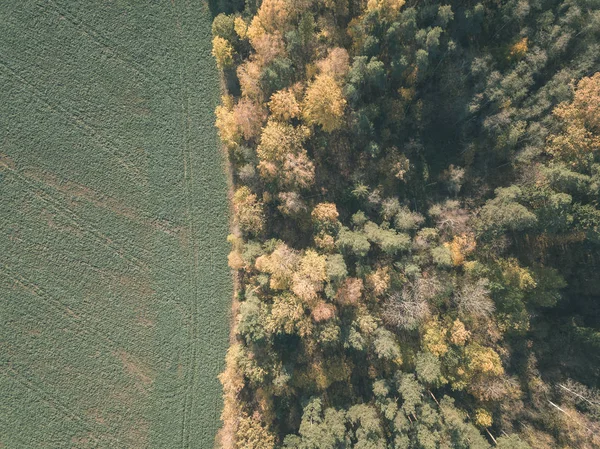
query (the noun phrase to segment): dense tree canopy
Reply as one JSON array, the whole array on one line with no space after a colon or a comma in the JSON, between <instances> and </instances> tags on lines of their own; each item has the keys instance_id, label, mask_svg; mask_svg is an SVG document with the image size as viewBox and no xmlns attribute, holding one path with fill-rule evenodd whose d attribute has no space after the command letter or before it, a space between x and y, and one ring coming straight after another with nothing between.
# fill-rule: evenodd
<instances>
[{"instance_id":1,"label":"dense tree canopy","mask_svg":"<svg viewBox=\"0 0 600 449\"><path fill-rule=\"evenodd\" d=\"M230 266L237 273L239 307L225 372L221 376L225 391L224 429L230 433L220 441L224 448L439 449L445 448L590 449L600 446L600 207L600 4L597 0L417 1L407 0L249 0L229 2L213 23L213 52L227 88L217 112L217 125L234 173L234 228Z\"/></svg>"}]
</instances>

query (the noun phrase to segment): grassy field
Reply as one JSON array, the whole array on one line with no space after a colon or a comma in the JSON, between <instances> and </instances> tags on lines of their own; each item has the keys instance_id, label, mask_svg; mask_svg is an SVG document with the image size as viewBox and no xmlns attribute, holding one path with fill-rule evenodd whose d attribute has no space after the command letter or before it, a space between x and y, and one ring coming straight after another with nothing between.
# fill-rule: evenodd
<instances>
[{"instance_id":1,"label":"grassy field","mask_svg":"<svg viewBox=\"0 0 600 449\"><path fill-rule=\"evenodd\" d=\"M231 283L226 262L227 206L226 181L213 124L213 111L219 96L218 78L210 53L210 13L205 2L180 0L25 0L0 3L0 448L212 448L221 407L221 392L217 379L227 346Z\"/></svg>"}]
</instances>

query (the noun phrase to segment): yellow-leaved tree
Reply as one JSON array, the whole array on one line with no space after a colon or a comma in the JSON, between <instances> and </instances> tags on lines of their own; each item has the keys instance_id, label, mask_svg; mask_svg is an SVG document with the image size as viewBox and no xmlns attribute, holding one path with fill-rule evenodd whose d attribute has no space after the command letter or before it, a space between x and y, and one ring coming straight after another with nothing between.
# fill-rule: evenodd
<instances>
[{"instance_id":1,"label":"yellow-leaved tree","mask_svg":"<svg viewBox=\"0 0 600 449\"><path fill-rule=\"evenodd\" d=\"M262 87L261 89L260 80L261 72L262 68L258 62L253 60L249 61L246 61L237 68L237 75L240 85L242 96L250 98L258 102L262 102L263 96Z\"/></svg>"},{"instance_id":2,"label":"yellow-leaved tree","mask_svg":"<svg viewBox=\"0 0 600 449\"><path fill-rule=\"evenodd\" d=\"M215 110L216 120L215 126L217 127L221 141L229 148L236 148L240 142L242 136L233 109L233 100L231 96L224 95L222 98L221 103Z\"/></svg>"},{"instance_id":3,"label":"yellow-leaved tree","mask_svg":"<svg viewBox=\"0 0 600 449\"><path fill-rule=\"evenodd\" d=\"M473 234L466 233L464 234L454 236L453 240L444 244L450 251L451 256L452 260L454 266L458 266L462 265L465 261L466 257L473 252L476 248L476 243L475 238Z\"/></svg>"},{"instance_id":4,"label":"yellow-leaved tree","mask_svg":"<svg viewBox=\"0 0 600 449\"><path fill-rule=\"evenodd\" d=\"M244 186L236 190L232 200L233 205L236 218L241 231L246 233L259 234L262 232L265 222L264 211L264 207L262 202L258 200L256 195L252 193L248 187Z\"/></svg>"},{"instance_id":5,"label":"yellow-leaved tree","mask_svg":"<svg viewBox=\"0 0 600 449\"><path fill-rule=\"evenodd\" d=\"M291 249L285 244L281 242L270 255L263 255L257 258L255 264L256 268L261 272L271 274L270 281L270 288L277 290L283 290L289 288L291 281L299 260L299 256L297 252Z\"/></svg>"},{"instance_id":6,"label":"yellow-leaved tree","mask_svg":"<svg viewBox=\"0 0 600 449\"><path fill-rule=\"evenodd\" d=\"M314 181L314 165L303 146L303 142L309 135L309 129L303 126L295 127L290 124L269 120L262 132L260 142L257 148L257 154L260 160L258 166L261 176L267 179L277 181L281 186L296 188L303 188L311 185Z\"/></svg>"},{"instance_id":7,"label":"yellow-leaved tree","mask_svg":"<svg viewBox=\"0 0 600 449\"><path fill-rule=\"evenodd\" d=\"M385 16L389 18L394 18L399 12L402 7L405 3L405 0L368 0L367 5L367 12L373 12L378 11Z\"/></svg>"},{"instance_id":8,"label":"yellow-leaved tree","mask_svg":"<svg viewBox=\"0 0 600 449\"><path fill-rule=\"evenodd\" d=\"M289 2L285 0L263 0L263 1L256 15L253 20L257 22L262 28L267 32L283 31L284 26L285 26L289 16Z\"/></svg>"},{"instance_id":9,"label":"yellow-leaved tree","mask_svg":"<svg viewBox=\"0 0 600 449\"><path fill-rule=\"evenodd\" d=\"M553 111L554 115L560 120L562 127L562 132L549 136L547 150L555 159L568 163L575 168L584 168L593 162L592 154L600 148L600 71L591 77L587 77L580 80L575 89L573 102L560 103Z\"/></svg>"},{"instance_id":10,"label":"yellow-leaved tree","mask_svg":"<svg viewBox=\"0 0 600 449\"><path fill-rule=\"evenodd\" d=\"M423 337L422 335L423 348L427 351L439 357L445 355L449 349L446 339L447 330L438 320L431 320L423 326Z\"/></svg>"},{"instance_id":11,"label":"yellow-leaved tree","mask_svg":"<svg viewBox=\"0 0 600 449\"><path fill-rule=\"evenodd\" d=\"M303 106L303 117L306 122L312 125L321 125L324 131L330 132L340 128L343 122L342 121L346 104L341 88L332 76L325 74L319 74L315 79L308 87L305 96Z\"/></svg>"},{"instance_id":12,"label":"yellow-leaved tree","mask_svg":"<svg viewBox=\"0 0 600 449\"><path fill-rule=\"evenodd\" d=\"M284 121L299 117L300 113L300 106L297 101L295 94L291 89L285 89L276 92L272 95L269 104L269 108L272 115L279 120Z\"/></svg>"},{"instance_id":13,"label":"yellow-leaved tree","mask_svg":"<svg viewBox=\"0 0 600 449\"><path fill-rule=\"evenodd\" d=\"M509 59L519 59L523 58L526 54L528 50L529 45L528 44L528 38L524 37L517 42L511 46L509 53Z\"/></svg>"},{"instance_id":14,"label":"yellow-leaved tree","mask_svg":"<svg viewBox=\"0 0 600 449\"><path fill-rule=\"evenodd\" d=\"M491 348L482 346L478 344L470 344L466 350L466 355L469 361L468 366L469 370L473 373L494 375L498 376L504 374L504 370L498 353Z\"/></svg>"},{"instance_id":15,"label":"yellow-leaved tree","mask_svg":"<svg viewBox=\"0 0 600 449\"><path fill-rule=\"evenodd\" d=\"M310 305L314 305L317 299L319 293L323 288L323 282L327 279L326 266L326 257L317 253L313 250L307 250L300 262L298 271L293 275L292 290L297 296Z\"/></svg>"},{"instance_id":16,"label":"yellow-leaved tree","mask_svg":"<svg viewBox=\"0 0 600 449\"><path fill-rule=\"evenodd\" d=\"M321 249L327 251L331 251L334 249L335 241L334 236L341 226L341 224L338 219L339 215L335 204L331 203L319 203L313 210L311 214L312 219L315 230L315 234L314 238L316 246Z\"/></svg>"},{"instance_id":17,"label":"yellow-leaved tree","mask_svg":"<svg viewBox=\"0 0 600 449\"><path fill-rule=\"evenodd\" d=\"M240 39L245 39L247 38L248 30L248 25L242 17L235 17L234 22L234 30Z\"/></svg>"},{"instance_id":18,"label":"yellow-leaved tree","mask_svg":"<svg viewBox=\"0 0 600 449\"><path fill-rule=\"evenodd\" d=\"M215 58L216 62L218 68L222 70L232 65L233 63L233 48L229 42L225 39L219 36L214 36L212 43L212 53Z\"/></svg>"},{"instance_id":19,"label":"yellow-leaved tree","mask_svg":"<svg viewBox=\"0 0 600 449\"><path fill-rule=\"evenodd\" d=\"M241 416L236 433L236 449L273 449L275 446L275 437L262 423L257 416Z\"/></svg>"},{"instance_id":20,"label":"yellow-leaved tree","mask_svg":"<svg viewBox=\"0 0 600 449\"><path fill-rule=\"evenodd\" d=\"M268 333L273 334L283 333L284 334L297 334L302 337L306 337L312 334L313 330L313 325L310 319L305 313L305 309L304 305L300 299L294 295L290 294L284 294L274 298L269 315L265 318L264 325L265 329Z\"/></svg>"}]
</instances>

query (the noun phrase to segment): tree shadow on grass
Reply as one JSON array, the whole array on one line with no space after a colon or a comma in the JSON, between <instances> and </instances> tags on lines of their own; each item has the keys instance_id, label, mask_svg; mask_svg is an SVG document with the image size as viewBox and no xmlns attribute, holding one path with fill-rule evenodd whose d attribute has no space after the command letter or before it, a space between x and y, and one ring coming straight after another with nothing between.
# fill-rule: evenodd
<instances>
[{"instance_id":1,"label":"tree shadow on grass","mask_svg":"<svg viewBox=\"0 0 600 449\"><path fill-rule=\"evenodd\" d=\"M230 14L236 12L240 12L244 9L245 5L244 0L208 0L209 8L213 17L217 16L218 14L223 13Z\"/></svg>"}]
</instances>

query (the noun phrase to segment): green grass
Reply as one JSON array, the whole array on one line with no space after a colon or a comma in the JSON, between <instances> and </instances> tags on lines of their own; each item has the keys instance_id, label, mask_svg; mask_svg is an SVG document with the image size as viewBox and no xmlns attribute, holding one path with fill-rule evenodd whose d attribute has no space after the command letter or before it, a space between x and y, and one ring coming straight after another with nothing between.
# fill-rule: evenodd
<instances>
[{"instance_id":1,"label":"green grass","mask_svg":"<svg viewBox=\"0 0 600 449\"><path fill-rule=\"evenodd\" d=\"M221 391L217 378L227 346L231 285L226 259L227 212L226 181L213 123L213 112L219 96L218 77L210 53L210 13L205 3L189 0L140 1L134 0L28 0L0 1L0 448L212 448L221 407Z\"/></svg>"}]
</instances>

